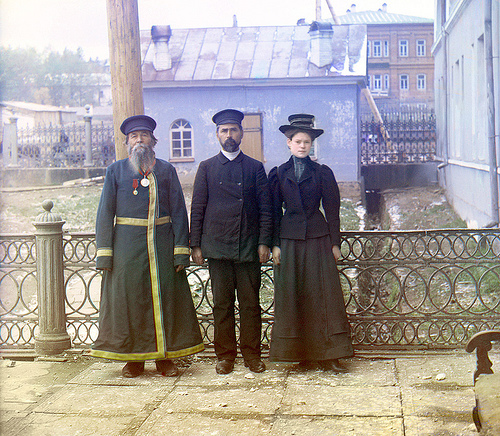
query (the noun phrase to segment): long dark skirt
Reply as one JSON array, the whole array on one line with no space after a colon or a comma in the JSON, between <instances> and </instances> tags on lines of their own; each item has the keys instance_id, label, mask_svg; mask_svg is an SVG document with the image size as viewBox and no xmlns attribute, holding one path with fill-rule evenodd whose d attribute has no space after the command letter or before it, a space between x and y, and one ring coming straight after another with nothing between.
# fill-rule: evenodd
<instances>
[{"instance_id":1,"label":"long dark skirt","mask_svg":"<svg viewBox=\"0 0 500 436\"><path fill-rule=\"evenodd\" d=\"M302 240L281 239L281 265L274 267L275 290L274 323L272 330L270 350L270 359L276 361L318 361L348 357L353 355L350 333L338 271L331 249L331 244L329 236Z\"/></svg>"}]
</instances>

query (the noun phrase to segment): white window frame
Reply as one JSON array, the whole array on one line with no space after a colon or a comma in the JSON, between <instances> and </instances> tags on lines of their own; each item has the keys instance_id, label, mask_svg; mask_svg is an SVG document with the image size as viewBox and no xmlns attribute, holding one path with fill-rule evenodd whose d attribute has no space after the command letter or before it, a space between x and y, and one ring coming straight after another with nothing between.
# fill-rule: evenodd
<instances>
[{"instance_id":1,"label":"white window frame","mask_svg":"<svg viewBox=\"0 0 500 436\"><path fill-rule=\"evenodd\" d=\"M383 56L385 57L389 57L389 41L387 40L382 41L384 42L383 46L384 51Z\"/></svg>"},{"instance_id":2,"label":"white window frame","mask_svg":"<svg viewBox=\"0 0 500 436\"><path fill-rule=\"evenodd\" d=\"M425 91L426 89L426 74L418 74L417 77L417 90Z\"/></svg>"},{"instance_id":3,"label":"white window frame","mask_svg":"<svg viewBox=\"0 0 500 436\"><path fill-rule=\"evenodd\" d=\"M389 74L385 74L384 77L384 88L385 90L389 90L390 86L390 78Z\"/></svg>"},{"instance_id":4,"label":"white window frame","mask_svg":"<svg viewBox=\"0 0 500 436\"><path fill-rule=\"evenodd\" d=\"M402 57L408 57L409 47L409 41L407 40L399 40L399 56Z\"/></svg>"},{"instance_id":5,"label":"white window frame","mask_svg":"<svg viewBox=\"0 0 500 436\"><path fill-rule=\"evenodd\" d=\"M169 134L170 138L170 161L194 161L194 146L193 129L191 123L185 119L180 118L171 123Z\"/></svg>"},{"instance_id":6,"label":"white window frame","mask_svg":"<svg viewBox=\"0 0 500 436\"><path fill-rule=\"evenodd\" d=\"M368 58L371 57L371 41L367 41L367 56Z\"/></svg>"},{"instance_id":7,"label":"white window frame","mask_svg":"<svg viewBox=\"0 0 500 436\"><path fill-rule=\"evenodd\" d=\"M372 56L375 57L382 57L382 41L378 40L372 42Z\"/></svg>"},{"instance_id":8,"label":"white window frame","mask_svg":"<svg viewBox=\"0 0 500 436\"><path fill-rule=\"evenodd\" d=\"M373 76L373 90L377 90L378 91L382 90L382 75L378 74L374 75Z\"/></svg>"},{"instance_id":9,"label":"white window frame","mask_svg":"<svg viewBox=\"0 0 500 436\"><path fill-rule=\"evenodd\" d=\"M409 75L407 74L401 74L400 77L400 90L409 90Z\"/></svg>"},{"instance_id":10,"label":"white window frame","mask_svg":"<svg viewBox=\"0 0 500 436\"><path fill-rule=\"evenodd\" d=\"M420 39L416 41L416 51L417 56L421 57L425 57L426 55L426 40L422 39Z\"/></svg>"}]
</instances>

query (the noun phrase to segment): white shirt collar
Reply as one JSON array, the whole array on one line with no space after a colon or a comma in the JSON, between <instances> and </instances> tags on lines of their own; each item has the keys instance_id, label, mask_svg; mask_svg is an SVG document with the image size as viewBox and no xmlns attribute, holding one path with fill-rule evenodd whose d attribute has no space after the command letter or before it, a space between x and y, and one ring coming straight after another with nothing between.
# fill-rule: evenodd
<instances>
[{"instance_id":1,"label":"white shirt collar","mask_svg":"<svg viewBox=\"0 0 500 436\"><path fill-rule=\"evenodd\" d=\"M240 154L241 150L239 148L237 151L233 152L228 152L223 149L221 149L221 153L227 158L232 161L233 160Z\"/></svg>"}]
</instances>

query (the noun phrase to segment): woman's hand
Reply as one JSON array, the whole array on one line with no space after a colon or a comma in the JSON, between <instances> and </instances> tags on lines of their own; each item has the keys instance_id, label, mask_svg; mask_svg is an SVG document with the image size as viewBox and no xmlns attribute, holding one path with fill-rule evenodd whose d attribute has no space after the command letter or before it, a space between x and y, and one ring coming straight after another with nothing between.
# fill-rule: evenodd
<instances>
[{"instance_id":1,"label":"woman's hand","mask_svg":"<svg viewBox=\"0 0 500 436\"><path fill-rule=\"evenodd\" d=\"M339 246L335 245L332 248L332 252L336 263L341 256L341 252Z\"/></svg>"},{"instance_id":2,"label":"woman's hand","mask_svg":"<svg viewBox=\"0 0 500 436\"><path fill-rule=\"evenodd\" d=\"M280 247L276 246L275 245L272 249L272 256L274 265L280 265L281 261L281 251Z\"/></svg>"}]
</instances>

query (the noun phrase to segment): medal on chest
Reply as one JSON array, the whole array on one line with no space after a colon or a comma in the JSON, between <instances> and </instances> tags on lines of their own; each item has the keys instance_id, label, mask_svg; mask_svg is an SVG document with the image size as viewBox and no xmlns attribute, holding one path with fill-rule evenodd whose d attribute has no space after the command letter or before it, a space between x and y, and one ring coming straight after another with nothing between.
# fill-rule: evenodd
<instances>
[{"instance_id":1,"label":"medal on chest","mask_svg":"<svg viewBox=\"0 0 500 436\"><path fill-rule=\"evenodd\" d=\"M150 184L150 182L148 178L147 178L148 176L151 172L154 166L155 162L154 162L152 166L146 171L145 172L139 171L139 172L143 177L140 181L141 186L147 188Z\"/></svg>"},{"instance_id":2,"label":"medal on chest","mask_svg":"<svg viewBox=\"0 0 500 436\"><path fill-rule=\"evenodd\" d=\"M133 179L133 195L138 195L137 186L138 188L138 179Z\"/></svg>"}]
</instances>

